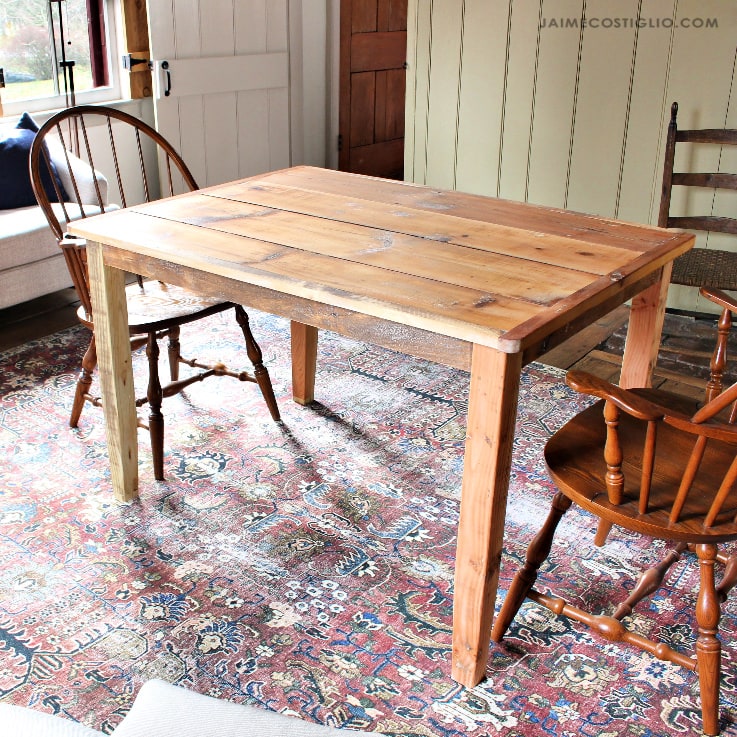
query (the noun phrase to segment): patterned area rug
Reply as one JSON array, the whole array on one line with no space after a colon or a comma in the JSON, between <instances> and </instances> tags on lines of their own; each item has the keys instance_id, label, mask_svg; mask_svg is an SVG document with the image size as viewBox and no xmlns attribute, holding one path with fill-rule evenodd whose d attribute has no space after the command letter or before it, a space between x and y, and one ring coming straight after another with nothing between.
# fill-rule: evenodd
<instances>
[{"instance_id":1,"label":"patterned area rug","mask_svg":"<svg viewBox=\"0 0 737 737\"><path fill-rule=\"evenodd\" d=\"M700 734L696 676L629 648L599 642L573 624L526 603L502 646L492 646L486 681L467 691L449 678L452 584L468 375L323 332L319 349L318 403L305 409L290 401L288 323L256 312L251 319L272 375L285 424L272 423L256 387L225 379L211 380L166 403L166 482L153 482L147 436L141 433L141 499L125 507L112 502L101 412L88 406L76 432L66 427L76 373L87 335L77 327L0 355L0 700L68 717L108 733L121 721L143 681L156 676L204 693L336 726L396 735L584 735L600 737ZM546 512L553 491L540 461L546 436L584 403L563 385L562 373L535 363L525 370L516 440L500 598ZM576 510L562 523L543 581L575 602L606 610L632 586L637 570L629 561L633 550L655 561L664 548L618 531L602 551L593 547L594 519ZM692 643L691 598L697 583L695 566L686 565L671 576L680 596L675 603L658 595L634 621L643 633L657 626L672 644ZM242 351L237 325L226 314L182 333L191 356L213 355L238 365ZM737 677L734 649L725 648L722 710L725 734L737 734ZM736 643L737 609L732 601L722 619L723 640Z\"/></svg>"}]
</instances>

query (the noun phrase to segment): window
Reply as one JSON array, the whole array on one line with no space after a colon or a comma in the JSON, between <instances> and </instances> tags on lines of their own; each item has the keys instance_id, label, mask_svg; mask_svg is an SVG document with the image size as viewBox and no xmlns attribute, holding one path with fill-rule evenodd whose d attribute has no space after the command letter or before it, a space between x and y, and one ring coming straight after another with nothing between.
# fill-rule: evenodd
<instances>
[{"instance_id":1,"label":"window","mask_svg":"<svg viewBox=\"0 0 737 737\"><path fill-rule=\"evenodd\" d=\"M120 98L120 91L116 47L116 17L119 13L117 0L0 0L0 66L4 71L5 87L2 93L4 114L60 108L71 104L73 94L75 103L96 102Z\"/></svg>"}]
</instances>

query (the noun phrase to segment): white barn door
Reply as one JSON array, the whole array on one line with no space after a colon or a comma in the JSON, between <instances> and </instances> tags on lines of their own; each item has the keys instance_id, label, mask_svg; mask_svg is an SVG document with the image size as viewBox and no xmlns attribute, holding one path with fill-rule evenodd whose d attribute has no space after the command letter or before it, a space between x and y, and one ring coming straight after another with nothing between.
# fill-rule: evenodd
<instances>
[{"instance_id":1,"label":"white barn door","mask_svg":"<svg viewBox=\"0 0 737 737\"><path fill-rule=\"evenodd\" d=\"M201 188L290 165L290 108L289 3L284 0L148 0L149 26L151 57L154 61L154 108L157 128L181 153Z\"/></svg>"}]
</instances>

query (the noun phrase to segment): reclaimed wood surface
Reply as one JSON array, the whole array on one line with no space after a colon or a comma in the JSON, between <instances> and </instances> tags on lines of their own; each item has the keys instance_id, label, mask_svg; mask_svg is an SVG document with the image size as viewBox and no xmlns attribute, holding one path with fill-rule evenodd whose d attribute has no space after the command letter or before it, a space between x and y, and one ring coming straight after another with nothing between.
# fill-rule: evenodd
<instances>
[{"instance_id":1,"label":"reclaimed wood surface","mask_svg":"<svg viewBox=\"0 0 737 737\"><path fill-rule=\"evenodd\" d=\"M85 220L70 226L73 233L125 249L127 256L154 257L182 267L211 272L227 278L418 329L511 352L530 349L526 361L540 354L544 340L575 320L590 322L649 285L644 281L668 261L691 247L691 235L564 211L308 167L296 167Z\"/></svg>"}]
</instances>

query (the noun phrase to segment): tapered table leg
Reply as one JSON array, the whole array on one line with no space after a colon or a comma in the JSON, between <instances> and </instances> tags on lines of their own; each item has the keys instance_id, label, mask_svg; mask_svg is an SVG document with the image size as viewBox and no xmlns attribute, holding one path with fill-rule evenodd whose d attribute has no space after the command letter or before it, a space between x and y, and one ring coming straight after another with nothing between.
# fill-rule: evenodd
<instances>
[{"instance_id":1,"label":"tapered table leg","mask_svg":"<svg viewBox=\"0 0 737 737\"><path fill-rule=\"evenodd\" d=\"M647 387L651 385L652 372L656 364L661 337L670 277L672 269L672 261L662 268L662 279L632 299L620 381L620 386L627 388Z\"/></svg>"},{"instance_id":2,"label":"tapered table leg","mask_svg":"<svg viewBox=\"0 0 737 737\"><path fill-rule=\"evenodd\" d=\"M468 687L476 685L485 675L502 550L507 498L522 360L520 354L507 354L485 346L473 345L467 432L456 559L454 597L452 675L455 680Z\"/></svg>"},{"instance_id":3,"label":"tapered table leg","mask_svg":"<svg viewBox=\"0 0 737 737\"><path fill-rule=\"evenodd\" d=\"M318 337L318 328L293 321L291 325L292 382L294 401L305 406L314 400L314 391Z\"/></svg>"},{"instance_id":4,"label":"tapered table leg","mask_svg":"<svg viewBox=\"0 0 737 737\"><path fill-rule=\"evenodd\" d=\"M138 497L138 463L137 424L125 287L123 271L106 266L104 262L102 246L96 243L88 242L87 251L94 319L94 328L112 483L115 497L118 501L129 502Z\"/></svg>"}]
</instances>

